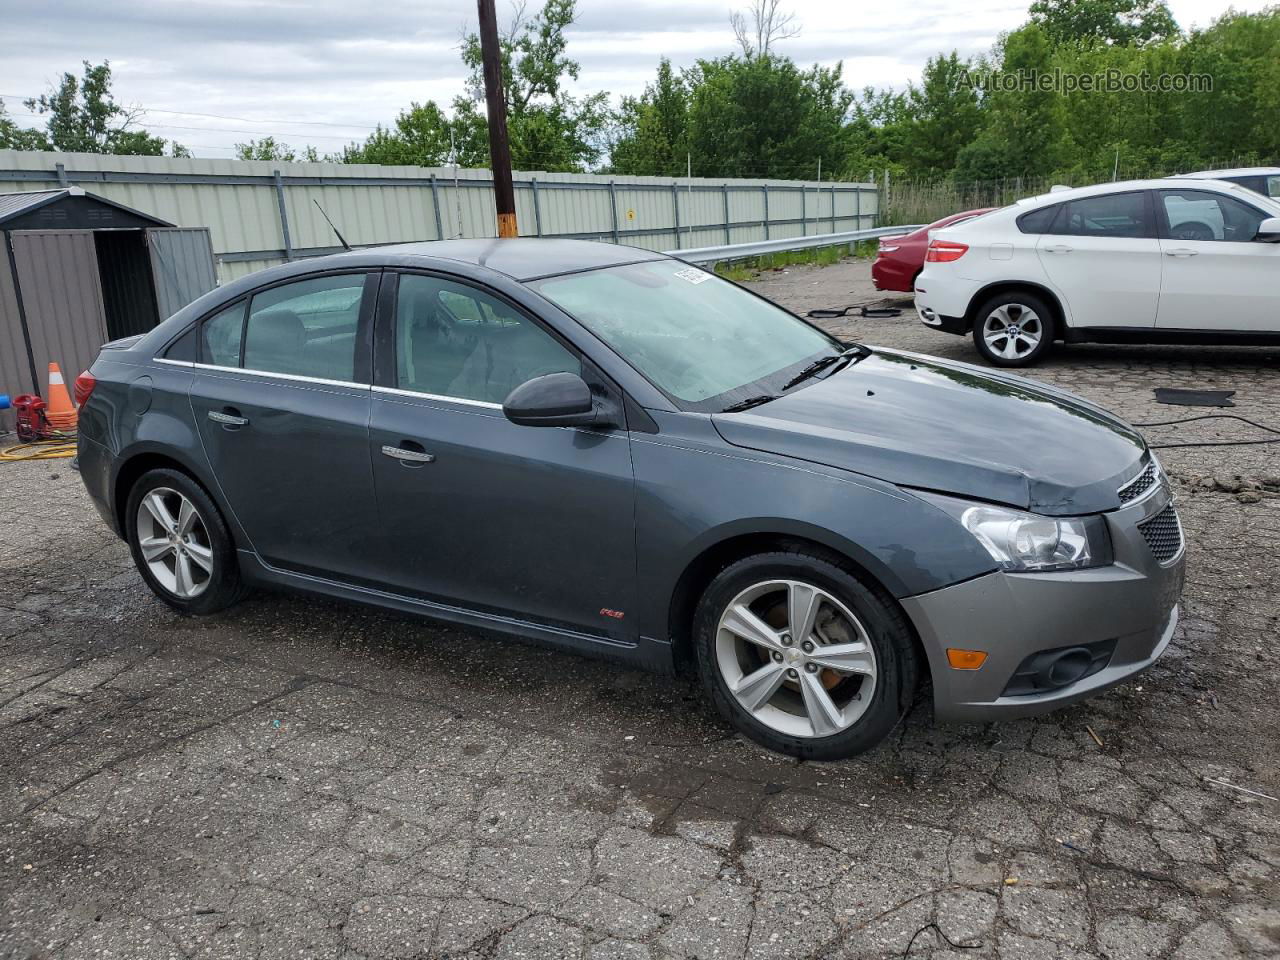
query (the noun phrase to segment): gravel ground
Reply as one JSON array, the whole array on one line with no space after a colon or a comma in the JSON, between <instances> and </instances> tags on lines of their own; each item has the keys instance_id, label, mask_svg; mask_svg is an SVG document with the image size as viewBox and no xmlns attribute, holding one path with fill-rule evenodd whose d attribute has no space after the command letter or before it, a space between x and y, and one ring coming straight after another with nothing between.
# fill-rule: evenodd
<instances>
[{"instance_id":1,"label":"gravel ground","mask_svg":"<svg viewBox=\"0 0 1280 960\"><path fill-rule=\"evenodd\" d=\"M262 594L219 617L185 621L153 599L91 507L67 460L0 468L0 957L581 958L893 958L910 951L912 958L1220 958L1280 955L1280 802L1206 781L1207 776L1280 798L1276 560L1280 520L1275 446L1166 450L1190 544L1184 618L1167 656L1138 681L1046 718L985 726L936 726L923 700L888 744L855 761L815 766L768 754L732 736L688 680L675 682L445 627L313 599ZM1151 387L1209 385L1236 389L1240 414L1280 425L1280 377L1274 352L1247 349L1071 347L1030 375L1069 387L1139 422L1197 413L1152 403ZM768 275L757 289L797 310L873 300L865 261ZM972 344L919 326L908 306L903 317L834 327L867 342L974 361ZM1221 421L1148 431L1164 441L1258 436L1243 425Z\"/></svg>"}]
</instances>

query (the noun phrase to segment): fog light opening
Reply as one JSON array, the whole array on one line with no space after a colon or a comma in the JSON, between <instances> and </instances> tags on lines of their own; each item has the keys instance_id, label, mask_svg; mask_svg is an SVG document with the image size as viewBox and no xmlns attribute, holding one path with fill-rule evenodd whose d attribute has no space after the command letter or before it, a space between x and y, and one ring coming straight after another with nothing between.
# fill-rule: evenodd
<instances>
[{"instance_id":1,"label":"fog light opening","mask_svg":"<svg viewBox=\"0 0 1280 960\"><path fill-rule=\"evenodd\" d=\"M1084 677L1093 665L1094 659L1092 652L1083 647L1076 647L1061 652L1041 670L1045 686L1052 688L1060 688L1071 684Z\"/></svg>"}]
</instances>

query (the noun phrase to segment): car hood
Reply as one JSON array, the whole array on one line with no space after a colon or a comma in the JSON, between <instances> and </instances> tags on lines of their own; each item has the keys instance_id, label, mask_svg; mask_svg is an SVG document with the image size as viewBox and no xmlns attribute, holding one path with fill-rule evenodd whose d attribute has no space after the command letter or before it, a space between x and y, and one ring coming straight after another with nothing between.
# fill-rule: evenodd
<instances>
[{"instance_id":1,"label":"car hood","mask_svg":"<svg viewBox=\"0 0 1280 960\"><path fill-rule=\"evenodd\" d=\"M717 430L729 444L841 468L897 484L1002 503L1048 515L1070 515L1111 510L1120 505L1117 489L1140 471L1146 445L1141 435L1110 413L1071 394L1020 378L973 366L876 348L871 354L832 375L747 412L712 416Z\"/></svg>"}]
</instances>

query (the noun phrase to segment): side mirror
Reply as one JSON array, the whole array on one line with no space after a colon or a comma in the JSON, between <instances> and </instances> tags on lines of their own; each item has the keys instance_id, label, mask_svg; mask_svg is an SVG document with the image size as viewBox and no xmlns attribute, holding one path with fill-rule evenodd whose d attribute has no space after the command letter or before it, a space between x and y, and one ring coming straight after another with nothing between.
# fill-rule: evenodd
<instances>
[{"instance_id":1,"label":"side mirror","mask_svg":"<svg viewBox=\"0 0 1280 960\"><path fill-rule=\"evenodd\" d=\"M597 419L595 407L590 389L586 382L577 374L562 372L536 377L513 389L503 404L503 413L513 423L529 426L585 426L595 424Z\"/></svg>"},{"instance_id":2,"label":"side mirror","mask_svg":"<svg viewBox=\"0 0 1280 960\"><path fill-rule=\"evenodd\" d=\"M1272 217L1262 221L1254 238L1255 241L1269 243L1280 243L1280 218Z\"/></svg>"}]
</instances>

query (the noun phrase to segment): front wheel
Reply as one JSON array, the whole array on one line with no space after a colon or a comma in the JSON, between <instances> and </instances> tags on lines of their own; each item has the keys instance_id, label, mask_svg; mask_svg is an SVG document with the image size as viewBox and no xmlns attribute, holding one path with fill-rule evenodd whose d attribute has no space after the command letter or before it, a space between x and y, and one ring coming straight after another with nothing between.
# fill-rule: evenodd
<instances>
[{"instance_id":1,"label":"front wheel","mask_svg":"<svg viewBox=\"0 0 1280 960\"><path fill-rule=\"evenodd\" d=\"M916 687L917 665L910 628L894 603L824 555L799 549L748 557L727 567L709 585L697 609L694 632L702 680L717 708L741 732L769 749L808 760L837 760L869 750L885 739L904 714Z\"/></svg>"},{"instance_id":2,"label":"front wheel","mask_svg":"<svg viewBox=\"0 0 1280 960\"><path fill-rule=\"evenodd\" d=\"M149 587L160 599L183 614L196 615L214 613L238 602L245 594L231 537L220 512L204 490L186 474L170 469L154 469L141 476L130 492L124 520L130 548L136 565Z\"/></svg>"},{"instance_id":3,"label":"front wheel","mask_svg":"<svg viewBox=\"0 0 1280 960\"><path fill-rule=\"evenodd\" d=\"M1052 348L1055 333L1052 314L1049 307L1041 298L1029 293L1019 291L998 295L985 302L977 312L973 328L974 343L982 357L993 365L1004 367L1025 367L1039 362Z\"/></svg>"}]
</instances>

